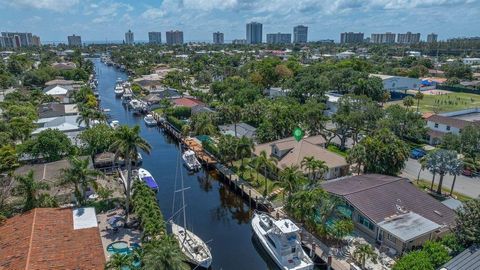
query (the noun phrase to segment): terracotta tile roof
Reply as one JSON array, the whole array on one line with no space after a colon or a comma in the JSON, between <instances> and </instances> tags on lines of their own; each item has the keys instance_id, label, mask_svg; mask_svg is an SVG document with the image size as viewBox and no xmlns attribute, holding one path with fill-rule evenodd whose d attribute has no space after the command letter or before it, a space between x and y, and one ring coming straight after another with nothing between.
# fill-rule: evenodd
<instances>
[{"instance_id":1,"label":"terracotta tile roof","mask_svg":"<svg viewBox=\"0 0 480 270\"><path fill-rule=\"evenodd\" d=\"M329 181L322 183L322 187L327 191L331 193L342 197L363 214L373 221L377 223L384 221L388 217L397 214L397 204L407 210L420 215L440 225L454 226L456 213L454 211L424 192L415 187L408 179L398 177L375 174L367 174L365 175L353 176Z\"/></svg>"},{"instance_id":2,"label":"terracotta tile roof","mask_svg":"<svg viewBox=\"0 0 480 270\"><path fill-rule=\"evenodd\" d=\"M183 106L192 108L193 107L199 105L204 105L204 103L198 100L191 98L181 97L183 98L176 98L171 101L177 106Z\"/></svg>"},{"instance_id":3,"label":"terracotta tile roof","mask_svg":"<svg viewBox=\"0 0 480 270\"><path fill-rule=\"evenodd\" d=\"M21 215L15 216L7 220L4 224L0 226L0 270L13 269L25 269L32 270L55 269L83 269L87 270L104 269L105 259L99 231L98 227L74 230L72 209L44 208L37 208Z\"/></svg>"}]
</instances>

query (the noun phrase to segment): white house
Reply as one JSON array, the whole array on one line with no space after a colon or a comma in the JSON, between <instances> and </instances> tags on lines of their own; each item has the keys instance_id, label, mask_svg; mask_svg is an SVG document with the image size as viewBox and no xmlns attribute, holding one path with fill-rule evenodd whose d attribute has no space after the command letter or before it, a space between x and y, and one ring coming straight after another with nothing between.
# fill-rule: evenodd
<instances>
[{"instance_id":1,"label":"white house","mask_svg":"<svg viewBox=\"0 0 480 270\"><path fill-rule=\"evenodd\" d=\"M325 95L327 99L326 104L326 106L325 115L330 116L336 113L338 109L338 104L339 100L343 95L336 93L326 93Z\"/></svg>"},{"instance_id":2,"label":"white house","mask_svg":"<svg viewBox=\"0 0 480 270\"><path fill-rule=\"evenodd\" d=\"M336 56L337 59L346 59L354 57L356 54L354 52L348 51L344 51L346 52L337 53Z\"/></svg>"},{"instance_id":3,"label":"white house","mask_svg":"<svg viewBox=\"0 0 480 270\"><path fill-rule=\"evenodd\" d=\"M463 63L467 65L480 65L480 58L463 58Z\"/></svg>"},{"instance_id":4,"label":"white house","mask_svg":"<svg viewBox=\"0 0 480 270\"><path fill-rule=\"evenodd\" d=\"M476 125L480 126L480 108L473 108L464 110L432 115L430 117L426 118L427 122L429 141L430 144L434 145L440 143L443 136L448 133L460 134L462 129L469 125Z\"/></svg>"},{"instance_id":5,"label":"white house","mask_svg":"<svg viewBox=\"0 0 480 270\"><path fill-rule=\"evenodd\" d=\"M378 74L371 74L368 76L373 77L377 77L381 79L382 79L384 87L385 90L392 91L400 91L415 90L419 90L421 85L421 80L416 78L411 78L407 77L397 76Z\"/></svg>"},{"instance_id":6,"label":"white house","mask_svg":"<svg viewBox=\"0 0 480 270\"><path fill-rule=\"evenodd\" d=\"M275 99L273 98L283 97L287 96L287 95L290 90L291 89L284 89L280 87L271 87L269 88L264 90L264 94L270 98Z\"/></svg>"},{"instance_id":7,"label":"white house","mask_svg":"<svg viewBox=\"0 0 480 270\"><path fill-rule=\"evenodd\" d=\"M52 85L47 87L43 90L44 94L51 96L55 98L61 103L71 103L72 101L70 98L71 94L73 91L73 87L70 85Z\"/></svg>"}]
</instances>

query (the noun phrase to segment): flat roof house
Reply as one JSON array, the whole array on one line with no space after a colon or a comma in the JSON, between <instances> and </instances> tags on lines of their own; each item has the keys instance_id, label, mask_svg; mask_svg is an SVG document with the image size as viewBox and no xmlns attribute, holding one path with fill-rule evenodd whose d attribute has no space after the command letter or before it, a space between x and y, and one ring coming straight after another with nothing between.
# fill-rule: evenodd
<instances>
[{"instance_id":1,"label":"flat roof house","mask_svg":"<svg viewBox=\"0 0 480 270\"><path fill-rule=\"evenodd\" d=\"M343 199L348 207L352 210L352 218L356 229L366 235L372 240L382 246L395 250L393 253L400 254L420 246L427 240L438 238L455 226L455 211L440 202L417 188L405 178L376 174L367 174L365 175L352 176L322 183L322 187L328 192Z\"/></svg>"},{"instance_id":2,"label":"flat roof house","mask_svg":"<svg viewBox=\"0 0 480 270\"><path fill-rule=\"evenodd\" d=\"M225 125L221 125L219 126L220 132L224 135L230 135L235 136L239 138L244 137L244 136L250 139L254 139L256 135L256 128L247 124L248 123L239 123L235 125L233 124Z\"/></svg>"},{"instance_id":3,"label":"flat roof house","mask_svg":"<svg viewBox=\"0 0 480 270\"><path fill-rule=\"evenodd\" d=\"M434 114L426 118L428 130L428 139L430 144L433 145L439 144L441 142L441 138L447 133L460 134L462 129L470 125L476 125L480 126L480 108L473 108L464 110L445 113L439 114Z\"/></svg>"},{"instance_id":4,"label":"flat roof house","mask_svg":"<svg viewBox=\"0 0 480 270\"><path fill-rule=\"evenodd\" d=\"M63 103L73 103L73 99L71 97L72 93L74 90L72 85L50 85L43 89L44 94L51 96L58 100L58 102Z\"/></svg>"},{"instance_id":5,"label":"flat roof house","mask_svg":"<svg viewBox=\"0 0 480 270\"><path fill-rule=\"evenodd\" d=\"M421 81L420 79L398 76L387 75L379 74L371 74L368 76L373 77L377 77L381 79L383 83L384 86L384 90L391 91L400 91L415 90L419 90L421 85Z\"/></svg>"},{"instance_id":6,"label":"flat roof house","mask_svg":"<svg viewBox=\"0 0 480 270\"><path fill-rule=\"evenodd\" d=\"M296 165L300 167L301 162L304 157L309 157L311 156L318 160L324 161L329 169L322 177L327 180L347 175L349 172L349 165L343 157L335 153L328 151L325 147L326 142L321 135L304 138L298 142L292 137L287 138L267 143L256 145L254 150L255 155L259 155L264 150L268 155L278 159L277 168L282 169L289 166ZM303 169L304 174L308 173L307 169ZM320 178L320 175L315 175L315 178Z\"/></svg>"},{"instance_id":7,"label":"flat roof house","mask_svg":"<svg viewBox=\"0 0 480 270\"><path fill-rule=\"evenodd\" d=\"M57 208L37 208L27 212L8 219L0 226L0 269L27 269L32 270L75 269L104 270L105 258L94 208L63 209Z\"/></svg>"}]
</instances>

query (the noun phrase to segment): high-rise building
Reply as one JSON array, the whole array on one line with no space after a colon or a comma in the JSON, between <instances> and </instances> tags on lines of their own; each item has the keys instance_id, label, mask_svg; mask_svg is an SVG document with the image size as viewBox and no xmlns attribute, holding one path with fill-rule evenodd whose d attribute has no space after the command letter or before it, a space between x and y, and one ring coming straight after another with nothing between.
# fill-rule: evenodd
<instances>
[{"instance_id":1,"label":"high-rise building","mask_svg":"<svg viewBox=\"0 0 480 270\"><path fill-rule=\"evenodd\" d=\"M220 32L214 32L213 35L213 43L216 44L224 44L224 34Z\"/></svg>"},{"instance_id":2,"label":"high-rise building","mask_svg":"<svg viewBox=\"0 0 480 270\"><path fill-rule=\"evenodd\" d=\"M33 35L32 38L32 45L35 46L36 46L40 47L41 45L41 41L39 36Z\"/></svg>"},{"instance_id":3,"label":"high-rise building","mask_svg":"<svg viewBox=\"0 0 480 270\"><path fill-rule=\"evenodd\" d=\"M340 43L344 44L349 43L360 43L364 42L364 33L358 32L359 33L349 32L343 32L345 33L341 33L340 39Z\"/></svg>"},{"instance_id":4,"label":"high-rise building","mask_svg":"<svg viewBox=\"0 0 480 270\"><path fill-rule=\"evenodd\" d=\"M0 48L6 48L6 46L5 37L1 36L0 37Z\"/></svg>"},{"instance_id":5,"label":"high-rise building","mask_svg":"<svg viewBox=\"0 0 480 270\"><path fill-rule=\"evenodd\" d=\"M299 44L307 43L308 39L308 28L307 26L299 25L297 26L295 26L293 30L294 41L292 42L297 43L301 43Z\"/></svg>"},{"instance_id":6,"label":"high-rise building","mask_svg":"<svg viewBox=\"0 0 480 270\"><path fill-rule=\"evenodd\" d=\"M148 32L149 42L151 44L161 44L162 40L161 42L161 32Z\"/></svg>"},{"instance_id":7,"label":"high-rise building","mask_svg":"<svg viewBox=\"0 0 480 270\"><path fill-rule=\"evenodd\" d=\"M263 38L262 30L263 26L261 23L255 22L251 22L247 24L246 25L246 38L247 44L258 44L262 43L262 36Z\"/></svg>"},{"instance_id":8,"label":"high-rise building","mask_svg":"<svg viewBox=\"0 0 480 270\"><path fill-rule=\"evenodd\" d=\"M33 45L32 42L32 33L9 32L2 32L2 36L5 37L12 39L13 39L11 44L10 42L8 43L12 46L6 46L15 48L20 47L25 47Z\"/></svg>"},{"instance_id":9,"label":"high-rise building","mask_svg":"<svg viewBox=\"0 0 480 270\"><path fill-rule=\"evenodd\" d=\"M408 32L404 34L398 34L397 37L397 42L401 44L410 44L419 43L421 34L419 33L414 33Z\"/></svg>"},{"instance_id":10,"label":"high-rise building","mask_svg":"<svg viewBox=\"0 0 480 270\"><path fill-rule=\"evenodd\" d=\"M74 34L72 35L67 37L68 41L68 45L72 47L81 47L82 45L81 36L78 36Z\"/></svg>"},{"instance_id":11,"label":"high-rise building","mask_svg":"<svg viewBox=\"0 0 480 270\"><path fill-rule=\"evenodd\" d=\"M433 33L429 34L427 36L427 41L428 43L432 43L437 42L438 36L437 34Z\"/></svg>"},{"instance_id":12,"label":"high-rise building","mask_svg":"<svg viewBox=\"0 0 480 270\"><path fill-rule=\"evenodd\" d=\"M386 33L376 34L371 34L370 42L372 43L381 44L390 44L395 43L396 34L389 32Z\"/></svg>"},{"instance_id":13,"label":"high-rise building","mask_svg":"<svg viewBox=\"0 0 480 270\"><path fill-rule=\"evenodd\" d=\"M125 33L125 44L129 45L133 45L134 43L134 34L131 30L127 30L129 31Z\"/></svg>"},{"instance_id":14,"label":"high-rise building","mask_svg":"<svg viewBox=\"0 0 480 270\"><path fill-rule=\"evenodd\" d=\"M167 31L166 34L166 43L169 45L176 45L183 44L184 40L183 39L183 32L178 30L173 31L173 30L171 31Z\"/></svg>"},{"instance_id":15,"label":"high-rise building","mask_svg":"<svg viewBox=\"0 0 480 270\"><path fill-rule=\"evenodd\" d=\"M270 44L284 44L291 43L291 34L289 33L275 33L271 34L267 34L267 43Z\"/></svg>"}]
</instances>

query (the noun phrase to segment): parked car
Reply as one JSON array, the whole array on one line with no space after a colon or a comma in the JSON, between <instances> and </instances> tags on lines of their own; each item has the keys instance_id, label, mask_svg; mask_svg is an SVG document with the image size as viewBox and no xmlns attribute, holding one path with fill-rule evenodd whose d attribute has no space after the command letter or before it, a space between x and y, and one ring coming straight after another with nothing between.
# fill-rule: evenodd
<instances>
[{"instance_id":1,"label":"parked car","mask_svg":"<svg viewBox=\"0 0 480 270\"><path fill-rule=\"evenodd\" d=\"M410 157L414 159L419 159L426 155L426 153L423 149L417 148L413 148L415 149L412 149L410 153Z\"/></svg>"},{"instance_id":2,"label":"parked car","mask_svg":"<svg viewBox=\"0 0 480 270\"><path fill-rule=\"evenodd\" d=\"M462 175L470 177L478 177L480 174L480 172L470 168L466 168L462 171Z\"/></svg>"}]
</instances>

